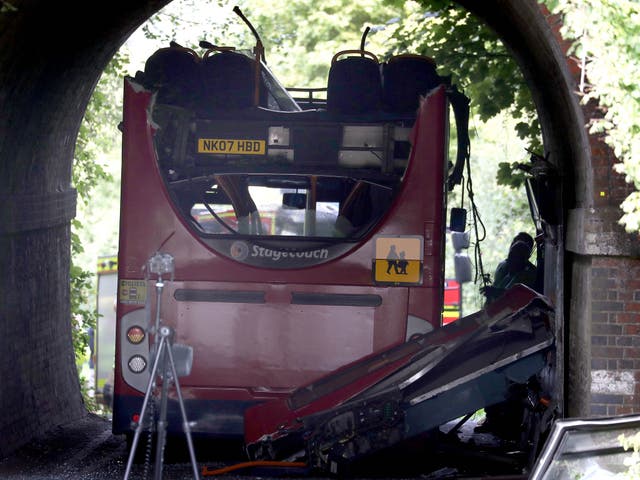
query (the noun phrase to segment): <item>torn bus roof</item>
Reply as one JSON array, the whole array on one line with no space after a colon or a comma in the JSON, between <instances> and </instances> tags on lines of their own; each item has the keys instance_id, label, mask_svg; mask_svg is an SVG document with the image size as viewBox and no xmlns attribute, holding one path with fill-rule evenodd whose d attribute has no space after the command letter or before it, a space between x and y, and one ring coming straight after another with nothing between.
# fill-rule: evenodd
<instances>
[{"instance_id":1,"label":"torn bus roof","mask_svg":"<svg viewBox=\"0 0 640 480\"><path fill-rule=\"evenodd\" d=\"M522 285L517 285L501 298L485 309L416 339L367 357L294 391L288 398L270 401L250 408L245 412L245 440L249 457L256 459L282 459L305 455L309 466L323 470L334 471L338 462L348 462L434 429L452 420L505 400L514 385L526 385L547 366L549 353L554 345L553 324L553 309L545 297Z\"/></svg>"}]
</instances>

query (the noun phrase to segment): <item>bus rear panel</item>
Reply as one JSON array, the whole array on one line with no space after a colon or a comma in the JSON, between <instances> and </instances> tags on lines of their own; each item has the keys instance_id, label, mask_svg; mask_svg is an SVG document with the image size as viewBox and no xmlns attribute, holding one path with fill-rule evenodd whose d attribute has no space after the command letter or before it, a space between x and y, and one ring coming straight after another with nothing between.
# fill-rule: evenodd
<instances>
[{"instance_id":1,"label":"bus rear panel","mask_svg":"<svg viewBox=\"0 0 640 480\"><path fill-rule=\"evenodd\" d=\"M263 103L244 108L226 108L201 102L181 103L139 78L127 78L124 82L123 150L113 428L115 433L130 433L139 413L152 366L150 352L154 340L148 329L160 304L162 322L175 330L174 343L192 347L193 367L180 383L193 433L219 437L242 437L244 410L251 405L282 396L345 365L442 325L448 130L448 104L444 84L430 91L422 107L417 97L414 110L397 112L381 106L358 113L327 108L301 111L283 90L273 93L275 82L266 83ZM175 267L157 303L157 279L145 265L157 251L173 256ZM175 397L169 405L169 428L180 432L181 424ZM270 74L263 65L263 79Z\"/></svg>"}]
</instances>

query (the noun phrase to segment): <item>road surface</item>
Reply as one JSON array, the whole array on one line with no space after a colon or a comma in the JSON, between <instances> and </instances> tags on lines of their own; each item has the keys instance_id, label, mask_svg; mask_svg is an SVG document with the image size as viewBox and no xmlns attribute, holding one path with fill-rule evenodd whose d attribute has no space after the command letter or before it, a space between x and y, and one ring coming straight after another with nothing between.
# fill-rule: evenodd
<instances>
[{"instance_id":1,"label":"road surface","mask_svg":"<svg viewBox=\"0 0 640 480\"><path fill-rule=\"evenodd\" d=\"M84 418L56 429L31 442L13 455L0 461L0 480L112 480L124 478L129 452L125 437L112 435L110 421L92 414L87 414ZM524 475L518 475L509 463L506 445L502 447L494 439L476 435L472 438L467 434L474 429L472 424L463 429L458 435L477 446L479 441L485 441L489 449L478 452L474 449L464 452L460 450L451 451L424 449L423 444L410 445L387 456L378 456L378 462L373 462L372 467L349 476L356 478L397 479L418 479L422 480L459 478L526 479ZM257 469L233 470L222 475L202 475L204 467L210 471L235 466L246 461L241 444L202 442L196 441L197 470L201 479L234 479L243 478L265 480L272 478L300 478L320 480L303 469ZM169 443L163 467L162 479L179 480L194 479L194 471L186 448L171 448ZM153 456L149 465L145 466L144 457L146 441L141 441L137 450L141 455L141 459L133 464L129 480L154 479ZM478 473L457 473L473 463L478 463ZM445 458L452 459L435 467L429 460L435 458Z\"/></svg>"}]
</instances>

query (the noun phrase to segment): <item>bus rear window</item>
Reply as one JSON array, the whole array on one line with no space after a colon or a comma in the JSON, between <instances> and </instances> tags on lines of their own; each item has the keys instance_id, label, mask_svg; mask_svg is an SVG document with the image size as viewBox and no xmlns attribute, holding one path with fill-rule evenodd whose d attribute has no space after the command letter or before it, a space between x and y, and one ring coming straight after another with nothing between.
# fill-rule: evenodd
<instances>
[{"instance_id":1,"label":"bus rear window","mask_svg":"<svg viewBox=\"0 0 640 480\"><path fill-rule=\"evenodd\" d=\"M346 177L306 175L253 175L225 174L198 180L193 179L174 183L171 189L175 202L201 236L224 235L273 236L304 238L359 238L372 228L385 213L392 201L394 186Z\"/></svg>"}]
</instances>

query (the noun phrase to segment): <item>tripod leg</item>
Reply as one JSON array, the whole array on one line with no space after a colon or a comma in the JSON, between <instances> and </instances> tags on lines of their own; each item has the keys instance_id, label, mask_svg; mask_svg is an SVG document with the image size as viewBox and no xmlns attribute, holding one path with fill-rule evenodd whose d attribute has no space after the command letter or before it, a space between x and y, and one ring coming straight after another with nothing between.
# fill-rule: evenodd
<instances>
[{"instance_id":1,"label":"tripod leg","mask_svg":"<svg viewBox=\"0 0 640 480\"><path fill-rule=\"evenodd\" d=\"M183 429L187 440L190 457L194 475L194 479L199 480L199 474L195 455L195 451L192 439L190 426L187 417L183 399L176 370L172 352L170 348L167 351L169 358L171 367L180 409L183 422Z\"/></svg>"},{"instance_id":2,"label":"tripod leg","mask_svg":"<svg viewBox=\"0 0 640 480\"><path fill-rule=\"evenodd\" d=\"M162 476L164 452L166 442L167 420L167 415L168 393L170 381L169 370L167 367L167 353L171 351L171 346L169 345L161 360L162 362L162 382L161 393L160 412L157 423L157 433L156 454L154 472L154 480L161 480Z\"/></svg>"},{"instance_id":3,"label":"tripod leg","mask_svg":"<svg viewBox=\"0 0 640 480\"><path fill-rule=\"evenodd\" d=\"M144 418L147 408L149 400L151 396L151 392L158 366L158 359L166 344L166 339L163 337L160 342L153 367L150 376L142 406L139 421L136 427L130 451L125 472L124 480L127 480L129 477L140 435L142 431Z\"/></svg>"}]
</instances>

